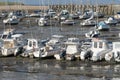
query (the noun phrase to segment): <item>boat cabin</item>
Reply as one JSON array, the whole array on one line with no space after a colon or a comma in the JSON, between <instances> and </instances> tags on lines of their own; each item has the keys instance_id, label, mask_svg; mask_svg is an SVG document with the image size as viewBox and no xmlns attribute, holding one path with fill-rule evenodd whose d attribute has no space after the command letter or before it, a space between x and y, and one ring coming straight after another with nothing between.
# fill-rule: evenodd
<instances>
[{"instance_id":1,"label":"boat cabin","mask_svg":"<svg viewBox=\"0 0 120 80\"><path fill-rule=\"evenodd\" d=\"M38 41L35 39L27 39L27 44L26 49L29 50L33 49L38 48Z\"/></svg>"}]
</instances>

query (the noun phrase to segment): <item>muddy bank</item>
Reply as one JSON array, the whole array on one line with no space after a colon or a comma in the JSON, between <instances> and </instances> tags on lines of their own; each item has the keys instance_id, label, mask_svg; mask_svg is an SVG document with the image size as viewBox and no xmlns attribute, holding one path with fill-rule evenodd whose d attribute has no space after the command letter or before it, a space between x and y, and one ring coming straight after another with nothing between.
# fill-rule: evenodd
<instances>
[{"instance_id":1,"label":"muddy bank","mask_svg":"<svg viewBox=\"0 0 120 80\"><path fill-rule=\"evenodd\" d=\"M8 80L4 78L11 77L5 74L9 74L8 73L11 75L12 73L12 76L16 79L20 80L21 79L20 77L15 77L15 76L19 76L17 75L21 74L23 80L28 80L30 79L26 79L28 77L31 78L30 80L32 80L34 78L35 78L34 80L40 79L43 78L43 80L53 80L51 79L58 80L62 80L60 79L69 80L88 80L93 79L102 80L100 79L107 80L105 79L113 80L111 79L116 78L120 79L120 65L115 63L109 63L101 62L97 63L93 62L72 61L57 61L54 59L47 59L43 60L35 59L22 58L16 57L18 58L12 57L10 57L6 58L0 58L0 74L4 73L6 76L2 75L0 77L1 79ZM34 77L36 74L36 78ZM15 75L13 76L13 73ZM29 74L29 76L28 76L27 74ZM14 79L9 79L12 80ZM27 75L27 77L25 76ZM26 75L23 75L24 74Z\"/></svg>"}]
</instances>

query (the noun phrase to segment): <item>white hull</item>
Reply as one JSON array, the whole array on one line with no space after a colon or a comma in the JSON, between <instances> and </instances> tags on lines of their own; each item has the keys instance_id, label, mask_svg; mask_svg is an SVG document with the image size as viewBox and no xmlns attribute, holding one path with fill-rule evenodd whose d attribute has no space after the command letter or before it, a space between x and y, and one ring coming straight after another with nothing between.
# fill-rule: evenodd
<instances>
[{"instance_id":1,"label":"white hull","mask_svg":"<svg viewBox=\"0 0 120 80\"><path fill-rule=\"evenodd\" d=\"M40 55L41 58L50 57L55 55L56 54L60 54L61 52L61 50L48 50L50 51L41 52Z\"/></svg>"},{"instance_id":2,"label":"white hull","mask_svg":"<svg viewBox=\"0 0 120 80\"><path fill-rule=\"evenodd\" d=\"M6 56L15 55L15 52L16 48L12 48L10 49L3 49L1 50L2 54L2 56Z\"/></svg>"}]
</instances>

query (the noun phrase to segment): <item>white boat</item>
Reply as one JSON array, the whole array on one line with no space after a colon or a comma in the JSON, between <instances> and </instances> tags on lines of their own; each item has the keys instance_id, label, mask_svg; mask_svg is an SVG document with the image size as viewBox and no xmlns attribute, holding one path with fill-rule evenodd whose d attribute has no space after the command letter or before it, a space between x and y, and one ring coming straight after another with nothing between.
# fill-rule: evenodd
<instances>
[{"instance_id":1,"label":"white boat","mask_svg":"<svg viewBox=\"0 0 120 80\"><path fill-rule=\"evenodd\" d=\"M119 22L113 17L109 17L106 21L105 19L105 23L111 25L115 25Z\"/></svg>"},{"instance_id":2,"label":"white boat","mask_svg":"<svg viewBox=\"0 0 120 80\"><path fill-rule=\"evenodd\" d=\"M22 41L23 37L22 38L23 34L17 33L16 34L14 29L5 29L1 35L1 39L3 40L8 39L13 39L17 41Z\"/></svg>"},{"instance_id":3,"label":"white boat","mask_svg":"<svg viewBox=\"0 0 120 80\"><path fill-rule=\"evenodd\" d=\"M91 60L96 61L103 60L105 56L105 54L111 51L110 47L109 46L107 41L105 40L95 40L92 42L92 46L91 50L93 53Z\"/></svg>"},{"instance_id":4,"label":"white boat","mask_svg":"<svg viewBox=\"0 0 120 80\"><path fill-rule=\"evenodd\" d=\"M13 35L14 29L5 29L1 35L1 39L3 40L6 39L11 38L11 35Z\"/></svg>"},{"instance_id":5,"label":"white boat","mask_svg":"<svg viewBox=\"0 0 120 80\"><path fill-rule=\"evenodd\" d=\"M7 17L8 13L7 11L3 11L1 12L0 13L0 18L4 18Z\"/></svg>"},{"instance_id":6,"label":"white boat","mask_svg":"<svg viewBox=\"0 0 120 80\"><path fill-rule=\"evenodd\" d=\"M106 31L110 30L110 26L103 21L101 21L97 24L96 28L97 30L102 31Z\"/></svg>"},{"instance_id":7,"label":"white boat","mask_svg":"<svg viewBox=\"0 0 120 80\"><path fill-rule=\"evenodd\" d=\"M28 16L32 17L40 17L41 15L41 11L39 10L37 10L35 11Z\"/></svg>"},{"instance_id":8,"label":"white boat","mask_svg":"<svg viewBox=\"0 0 120 80\"><path fill-rule=\"evenodd\" d=\"M89 59L93 61L101 61L101 60L105 59L105 55L112 50L110 48L107 41L105 40L101 40L97 38L94 38L92 42L91 48L87 49L88 50L83 50L80 55L80 59L82 60Z\"/></svg>"},{"instance_id":9,"label":"white boat","mask_svg":"<svg viewBox=\"0 0 120 80\"><path fill-rule=\"evenodd\" d=\"M113 47L112 45L112 51L106 54L105 56L105 60L108 61L113 61L120 62L120 42L114 42L112 43Z\"/></svg>"},{"instance_id":10,"label":"white boat","mask_svg":"<svg viewBox=\"0 0 120 80\"><path fill-rule=\"evenodd\" d=\"M91 11L93 10L87 10L82 14L84 15L80 15L79 18L80 19L86 19L90 18L93 12Z\"/></svg>"},{"instance_id":11,"label":"white boat","mask_svg":"<svg viewBox=\"0 0 120 80\"><path fill-rule=\"evenodd\" d=\"M13 16L11 17L3 20L4 25L5 24L9 24L14 25L19 23L19 18L18 20L16 16Z\"/></svg>"},{"instance_id":12,"label":"white boat","mask_svg":"<svg viewBox=\"0 0 120 80\"><path fill-rule=\"evenodd\" d=\"M74 25L75 23L76 22L72 19L67 19L63 21L62 20L61 25Z\"/></svg>"},{"instance_id":13,"label":"white boat","mask_svg":"<svg viewBox=\"0 0 120 80\"><path fill-rule=\"evenodd\" d=\"M41 17L38 21L38 25L41 26L47 26L48 24L48 20L43 17Z\"/></svg>"},{"instance_id":14,"label":"white boat","mask_svg":"<svg viewBox=\"0 0 120 80\"><path fill-rule=\"evenodd\" d=\"M91 14L90 18L87 19L80 23L80 25L85 26L95 26L97 24L95 20L92 20L94 17L93 11L91 9Z\"/></svg>"},{"instance_id":15,"label":"white boat","mask_svg":"<svg viewBox=\"0 0 120 80\"><path fill-rule=\"evenodd\" d=\"M62 44L63 41L64 43L64 36L60 35L52 35L51 39L45 44L49 45L53 45Z\"/></svg>"},{"instance_id":16,"label":"white boat","mask_svg":"<svg viewBox=\"0 0 120 80\"><path fill-rule=\"evenodd\" d=\"M116 12L118 13L114 15L114 17L119 23L120 21L120 12Z\"/></svg>"},{"instance_id":17,"label":"white boat","mask_svg":"<svg viewBox=\"0 0 120 80\"><path fill-rule=\"evenodd\" d=\"M97 30L92 30L89 32L85 33L85 37L90 38L98 37L100 34L101 33Z\"/></svg>"},{"instance_id":18,"label":"white boat","mask_svg":"<svg viewBox=\"0 0 120 80\"><path fill-rule=\"evenodd\" d=\"M60 20L62 21L67 19L68 17L69 19L69 11L67 10L62 10L58 15Z\"/></svg>"},{"instance_id":19,"label":"white boat","mask_svg":"<svg viewBox=\"0 0 120 80\"><path fill-rule=\"evenodd\" d=\"M53 9L49 9L48 8L47 13L49 17L54 17L56 13Z\"/></svg>"},{"instance_id":20,"label":"white boat","mask_svg":"<svg viewBox=\"0 0 120 80\"><path fill-rule=\"evenodd\" d=\"M65 58L67 60L76 60L74 59L79 58L80 50L81 52L80 47L80 40L77 38L68 38L68 39L65 43L66 48L65 51L64 50L61 54L57 54L53 56L58 60L64 59Z\"/></svg>"},{"instance_id":21,"label":"white boat","mask_svg":"<svg viewBox=\"0 0 120 80\"><path fill-rule=\"evenodd\" d=\"M37 58L45 58L55 56L53 55L57 54L61 52L61 49L57 47L53 46L55 47L48 45L41 47L39 43L38 44L38 40L34 39L27 39L27 45L24 46L24 52L20 55L23 57Z\"/></svg>"},{"instance_id":22,"label":"white boat","mask_svg":"<svg viewBox=\"0 0 120 80\"><path fill-rule=\"evenodd\" d=\"M19 53L22 49L23 48L19 45L18 47L17 42L17 41L13 39L5 39L3 42L3 46L2 44L1 50L2 56L8 56L12 55L17 56L19 54L21 53Z\"/></svg>"},{"instance_id":23,"label":"white boat","mask_svg":"<svg viewBox=\"0 0 120 80\"><path fill-rule=\"evenodd\" d=\"M80 25L85 26L95 26L96 25L96 21L92 20L84 20L84 21L80 23Z\"/></svg>"},{"instance_id":24,"label":"white boat","mask_svg":"<svg viewBox=\"0 0 120 80\"><path fill-rule=\"evenodd\" d=\"M59 47L55 45L47 45L45 46L40 49L40 53L39 57L41 58L54 57L55 54L59 54L62 53L63 50Z\"/></svg>"},{"instance_id":25,"label":"white boat","mask_svg":"<svg viewBox=\"0 0 120 80\"><path fill-rule=\"evenodd\" d=\"M40 49L38 45L38 41L35 39L26 39L28 40L24 43L27 44L23 47L24 49L24 50L21 55L23 57L33 57L31 58L35 57L39 57L40 53Z\"/></svg>"}]
</instances>

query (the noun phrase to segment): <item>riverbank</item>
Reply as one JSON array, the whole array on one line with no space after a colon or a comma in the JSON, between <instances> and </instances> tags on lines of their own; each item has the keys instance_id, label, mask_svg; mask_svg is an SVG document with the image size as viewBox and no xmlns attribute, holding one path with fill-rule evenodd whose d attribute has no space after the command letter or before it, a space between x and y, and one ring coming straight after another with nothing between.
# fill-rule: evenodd
<instances>
[{"instance_id":1,"label":"riverbank","mask_svg":"<svg viewBox=\"0 0 120 80\"><path fill-rule=\"evenodd\" d=\"M45 10L49 8L48 6L37 6L25 5L10 5L4 6L6 5L1 5L0 8L0 10L43 10L44 9Z\"/></svg>"}]
</instances>

